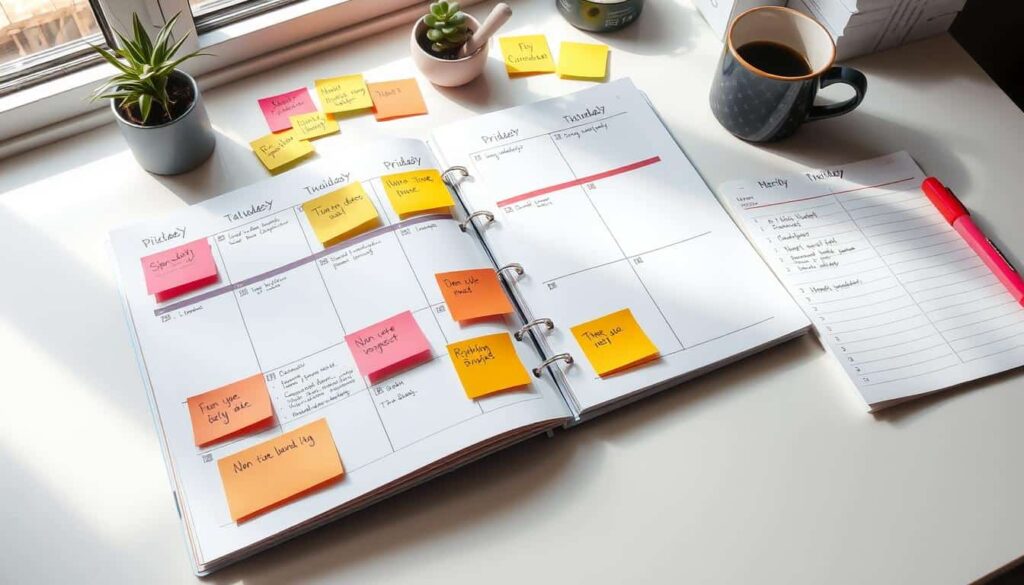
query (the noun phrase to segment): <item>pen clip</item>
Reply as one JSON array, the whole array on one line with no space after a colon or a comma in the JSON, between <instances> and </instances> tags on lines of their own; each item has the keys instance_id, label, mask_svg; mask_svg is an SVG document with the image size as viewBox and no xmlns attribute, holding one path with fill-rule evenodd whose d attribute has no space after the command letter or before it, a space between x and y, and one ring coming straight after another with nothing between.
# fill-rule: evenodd
<instances>
[{"instance_id":1,"label":"pen clip","mask_svg":"<svg viewBox=\"0 0 1024 585\"><path fill-rule=\"evenodd\" d=\"M1014 273L1018 273L1016 268L1009 260L1004 254L1001 250L990 238L986 238L986 240L1004 262Z\"/></svg>"}]
</instances>

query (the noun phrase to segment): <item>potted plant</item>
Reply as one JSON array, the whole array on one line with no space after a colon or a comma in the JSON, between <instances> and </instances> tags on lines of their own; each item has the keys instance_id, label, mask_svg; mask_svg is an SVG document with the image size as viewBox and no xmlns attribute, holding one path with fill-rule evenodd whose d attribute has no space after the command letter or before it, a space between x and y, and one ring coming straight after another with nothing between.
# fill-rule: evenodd
<instances>
[{"instance_id":1,"label":"potted plant","mask_svg":"<svg viewBox=\"0 0 1024 585\"><path fill-rule=\"evenodd\" d=\"M166 175L182 173L195 168L209 157L215 147L215 137L196 82L190 75L177 69L183 62L203 54L198 51L176 57L188 34L171 44L171 33L178 14L167 21L153 40L142 25L137 14L133 14L133 40L117 33L122 47L112 51L95 46L91 47L119 71L92 94L94 100L109 99L119 127L134 156L141 166L151 173Z\"/></svg>"},{"instance_id":2,"label":"potted plant","mask_svg":"<svg viewBox=\"0 0 1024 585\"><path fill-rule=\"evenodd\" d=\"M503 3L498 4L482 25L473 17L461 11L459 3L440 0L429 5L429 12L418 20L414 26L410 41L410 47L414 63L431 82L439 86L454 87L470 82L482 73L487 61L489 37L511 16L511 10Z\"/></svg>"}]
</instances>

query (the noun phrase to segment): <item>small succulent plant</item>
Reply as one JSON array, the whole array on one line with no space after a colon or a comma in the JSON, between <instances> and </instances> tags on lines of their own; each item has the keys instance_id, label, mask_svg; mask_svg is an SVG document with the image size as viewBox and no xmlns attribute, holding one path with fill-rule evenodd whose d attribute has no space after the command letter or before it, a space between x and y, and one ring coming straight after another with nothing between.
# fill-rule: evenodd
<instances>
[{"instance_id":1,"label":"small succulent plant","mask_svg":"<svg viewBox=\"0 0 1024 585\"><path fill-rule=\"evenodd\" d=\"M151 38L140 21L137 14L133 14L133 39L128 39L118 32L122 47L112 51L95 46L91 47L117 69L119 74L111 78L94 92L93 100L104 99L119 100L118 107L124 111L136 105L142 122L147 123L156 103L165 118L157 123L171 120L175 104L168 90L168 82L172 74L182 62L205 53L195 52L174 58L188 36L184 35L172 45L170 44L172 30L179 14L168 20L158 33L155 40Z\"/></svg>"},{"instance_id":2,"label":"small succulent plant","mask_svg":"<svg viewBox=\"0 0 1024 585\"><path fill-rule=\"evenodd\" d=\"M458 49L466 42L470 35L467 28L468 22L465 13L461 12L459 2L440 1L429 4L429 12L424 18L427 28L426 36L431 43L430 47L433 52L439 54L448 53Z\"/></svg>"}]
</instances>

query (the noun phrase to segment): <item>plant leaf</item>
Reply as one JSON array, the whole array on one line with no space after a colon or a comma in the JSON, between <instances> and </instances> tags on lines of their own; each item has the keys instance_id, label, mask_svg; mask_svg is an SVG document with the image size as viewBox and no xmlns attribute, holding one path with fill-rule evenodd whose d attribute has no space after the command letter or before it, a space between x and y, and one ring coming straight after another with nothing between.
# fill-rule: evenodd
<instances>
[{"instance_id":1,"label":"plant leaf","mask_svg":"<svg viewBox=\"0 0 1024 585\"><path fill-rule=\"evenodd\" d=\"M437 29L432 28L427 30L426 35L429 40L434 42L439 41L444 37L443 33Z\"/></svg>"},{"instance_id":2,"label":"plant leaf","mask_svg":"<svg viewBox=\"0 0 1024 585\"><path fill-rule=\"evenodd\" d=\"M139 97L139 103L140 113L144 124L147 120L152 106L152 95L144 94Z\"/></svg>"},{"instance_id":3,"label":"plant leaf","mask_svg":"<svg viewBox=\"0 0 1024 585\"><path fill-rule=\"evenodd\" d=\"M97 46L91 45L89 46L102 56L107 61L113 65L119 70L127 74L132 72L130 68L122 63L111 53Z\"/></svg>"},{"instance_id":4,"label":"plant leaf","mask_svg":"<svg viewBox=\"0 0 1024 585\"><path fill-rule=\"evenodd\" d=\"M434 27L438 22L437 17L432 14L427 14L424 19L425 24L429 27Z\"/></svg>"},{"instance_id":5,"label":"plant leaf","mask_svg":"<svg viewBox=\"0 0 1024 585\"><path fill-rule=\"evenodd\" d=\"M141 22L137 13L133 13L133 33L135 40L139 45L139 50L144 56L149 55L152 51L152 41ZM142 57L141 61L146 61L148 60Z\"/></svg>"}]
</instances>

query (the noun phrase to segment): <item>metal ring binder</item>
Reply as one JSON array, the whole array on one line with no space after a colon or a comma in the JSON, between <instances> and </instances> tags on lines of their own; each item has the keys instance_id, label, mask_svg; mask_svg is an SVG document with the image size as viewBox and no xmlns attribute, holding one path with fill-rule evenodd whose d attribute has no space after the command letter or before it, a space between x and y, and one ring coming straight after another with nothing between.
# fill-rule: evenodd
<instances>
[{"instance_id":1,"label":"metal ring binder","mask_svg":"<svg viewBox=\"0 0 1024 585\"><path fill-rule=\"evenodd\" d=\"M522 341L525 334L531 328L544 325L548 331L554 328L554 324L552 320L547 318L539 318L531 321L522 326L519 330L514 333L514 336L517 341Z\"/></svg>"},{"instance_id":2,"label":"metal ring binder","mask_svg":"<svg viewBox=\"0 0 1024 585\"><path fill-rule=\"evenodd\" d=\"M496 271L499 275L504 276L504 272L510 270L515 272L517 276L523 275L525 271L521 264L517 263L509 263L497 269Z\"/></svg>"},{"instance_id":3,"label":"metal ring binder","mask_svg":"<svg viewBox=\"0 0 1024 585\"><path fill-rule=\"evenodd\" d=\"M476 211L471 214L463 221L458 225L462 232L466 232L473 219L476 217L485 217L488 221L488 223L493 222L495 218L494 214L488 211Z\"/></svg>"},{"instance_id":4,"label":"metal ring binder","mask_svg":"<svg viewBox=\"0 0 1024 585\"><path fill-rule=\"evenodd\" d=\"M568 365L572 365L574 361L573 357L567 353L560 353L545 360L535 368L532 371L535 377L540 378L542 375L544 368L558 361L563 361Z\"/></svg>"},{"instance_id":5,"label":"metal ring binder","mask_svg":"<svg viewBox=\"0 0 1024 585\"><path fill-rule=\"evenodd\" d=\"M443 181L449 185L449 186L454 187L451 182L448 178L449 173L455 172L459 173L461 177L465 177L469 176L468 170L464 166L456 165L448 168L444 170L441 174Z\"/></svg>"}]
</instances>

